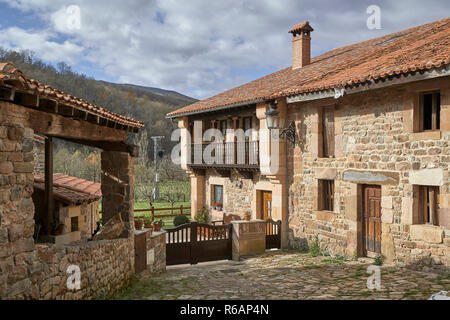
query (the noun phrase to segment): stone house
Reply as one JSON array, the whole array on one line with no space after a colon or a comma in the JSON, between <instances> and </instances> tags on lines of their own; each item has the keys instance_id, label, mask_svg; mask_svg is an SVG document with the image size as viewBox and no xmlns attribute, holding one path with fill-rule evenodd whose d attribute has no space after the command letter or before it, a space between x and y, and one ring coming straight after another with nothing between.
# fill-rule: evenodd
<instances>
[{"instance_id":1,"label":"stone house","mask_svg":"<svg viewBox=\"0 0 450 320\"><path fill-rule=\"evenodd\" d=\"M292 66L169 113L168 118L176 119L181 130L181 166L190 174L192 214L204 206L210 208L217 199L222 199L223 212L242 215L249 209L253 218L282 220L282 247L304 247L317 239L324 251L349 257L382 255L385 262L417 268L448 268L450 264L450 180L449 175L450 153L450 17L438 21L336 49L311 58L310 47L313 29L307 21L292 28ZM210 139L207 130L212 128L221 132ZM210 209L213 217L223 213ZM239 133L238 128L249 134Z\"/></svg>"},{"instance_id":2,"label":"stone house","mask_svg":"<svg viewBox=\"0 0 450 320\"><path fill-rule=\"evenodd\" d=\"M42 232L40 232L43 239L36 239L40 242L51 242L60 245L91 238L97 228L97 223L99 220L99 202L101 198L101 184L78 178L56 173L53 176L53 195L55 206L55 219L60 223L64 224L64 229L60 235L50 235L42 236ZM34 175L34 191L32 197L35 208L35 223L42 220L42 216L46 215L46 208L43 199L45 199L45 180L43 176L39 175Z\"/></svg>"},{"instance_id":3,"label":"stone house","mask_svg":"<svg viewBox=\"0 0 450 320\"><path fill-rule=\"evenodd\" d=\"M137 147L126 143L129 134L137 133L143 126L142 122L122 116L29 78L11 63L0 63L0 299L72 299L91 298L114 292L128 283L135 272L134 267L135 256L133 211L134 203L134 161L139 152ZM54 137L72 142L102 149L101 156L101 169L102 219L103 225L120 214L124 230L118 238L110 240L84 241L58 246L53 243L37 243L34 238L35 230L35 209L40 207L33 202L34 185L44 192L42 220L44 226L49 227L56 214L53 190L60 188L54 183L52 154ZM45 137L44 146L45 159L44 178L35 182L34 146L36 134ZM80 287L72 290L67 284L71 265L80 270Z\"/></svg>"}]
</instances>

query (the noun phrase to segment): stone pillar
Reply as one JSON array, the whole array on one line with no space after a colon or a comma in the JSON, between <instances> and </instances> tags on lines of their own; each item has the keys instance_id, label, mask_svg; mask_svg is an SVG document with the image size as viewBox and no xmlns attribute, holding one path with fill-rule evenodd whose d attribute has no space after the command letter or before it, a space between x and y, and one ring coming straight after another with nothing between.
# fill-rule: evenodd
<instances>
[{"instance_id":1,"label":"stone pillar","mask_svg":"<svg viewBox=\"0 0 450 320\"><path fill-rule=\"evenodd\" d=\"M239 220L241 221L232 221L232 260L239 261L240 256L263 254L266 248L266 237L265 232L266 224L264 220L259 220L245 221Z\"/></svg>"},{"instance_id":2,"label":"stone pillar","mask_svg":"<svg viewBox=\"0 0 450 320\"><path fill-rule=\"evenodd\" d=\"M190 175L191 185L191 218L193 219L197 211L201 209L205 204L205 176L203 175L198 175L194 173Z\"/></svg>"},{"instance_id":3,"label":"stone pillar","mask_svg":"<svg viewBox=\"0 0 450 320\"><path fill-rule=\"evenodd\" d=\"M32 198L34 178L33 173L34 167L33 158L33 130L18 124L4 123L12 119L6 119L0 125L0 299L16 299L20 294L37 300L38 296L32 289L32 284L28 276L28 271L33 268L34 250L35 246L33 237L34 231L34 206ZM0 120L1 118L1 106L0 108Z\"/></svg>"},{"instance_id":4,"label":"stone pillar","mask_svg":"<svg viewBox=\"0 0 450 320\"><path fill-rule=\"evenodd\" d=\"M134 206L134 168L135 158L128 153L124 152L104 151L101 154L102 184L101 182L102 198L102 222L104 224L117 214L121 213L122 220L125 222L127 232L121 236L130 236L134 228L133 212Z\"/></svg>"},{"instance_id":5,"label":"stone pillar","mask_svg":"<svg viewBox=\"0 0 450 320\"><path fill-rule=\"evenodd\" d=\"M181 132L180 133L180 164L182 169L184 170L188 170L187 164L191 161L191 137L188 128L189 124L188 119L187 117L183 117L178 120L178 126Z\"/></svg>"}]
</instances>

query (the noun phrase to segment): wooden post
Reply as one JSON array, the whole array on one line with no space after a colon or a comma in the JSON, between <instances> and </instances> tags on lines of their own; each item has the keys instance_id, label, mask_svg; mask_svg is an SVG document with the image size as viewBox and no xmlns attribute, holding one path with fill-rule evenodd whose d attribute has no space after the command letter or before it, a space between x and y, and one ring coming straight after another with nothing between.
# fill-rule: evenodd
<instances>
[{"instance_id":1,"label":"wooden post","mask_svg":"<svg viewBox=\"0 0 450 320\"><path fill-rule=\"evenodd\" d=\"M47 231L51 230L52 223L54 222L54 217L53 188L53 146L52 137L47 137L45 140L45 202L47 210L47 214L44 218L44 224Z\"/></svg>"},{"instance_id":2,"label":"wooden post","mask_svg":"<svg viewBox=\"0 0 450 320\"><path fill-rule=\"evenodd\" d=\"M154 212L154 208L155 207L151 206L150 211L151 211L152 219L152 223L153 223L155 216Z\"/></svg>"},{"instance_id":3,"label":"wooden post","mask_svg":"<svg viewBox=\"0 0 450 320\"><path fill-rule=\"evenodd\" d=\"M183 215L183 205L180 205L180 215Z\"/></svg>"},{"instance_id":4,"label":"wooden post","mask_svg":"<svg viewBox=\"0 0 450 320\"><path fill-rule=\"evenodd\" d=\"M198 223L196 222L191 222L190 227L191 228L190 233L190 238L191 252L190 257L191 259L190 264L197 264L198 262L198 252L197 239Z\"/></svg>"}]
</instances>

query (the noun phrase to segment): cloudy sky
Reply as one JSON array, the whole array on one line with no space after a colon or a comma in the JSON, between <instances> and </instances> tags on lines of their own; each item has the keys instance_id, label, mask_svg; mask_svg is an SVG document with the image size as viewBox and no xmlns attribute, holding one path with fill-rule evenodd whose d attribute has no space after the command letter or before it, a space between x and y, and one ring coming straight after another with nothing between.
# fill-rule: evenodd
<instances>
[{"instance_id":1,"label":"cloudy sky","mask_svg":"<svg viewBox=\"0 0 450 320\"><path fill-rule=\"evenodd\" d=\"M29 49L46 62L53 63L64 61L72 65L75 70L98 79L121 83L128 83L170 89L198 98L204 98L286 67L291 64L291 36L287 31L295 24L308 20L315 30L312 34L312 56L317 55L337 47L375 37L450 16L450 1L419 0L415 1L381 1L255 0L140 0L133 1L94 0L0 0L0 47L14 49ZM366 9L371 5L378 5L381 11L381 29L369 29L366 22L369 16Z\"/></svg>"}]
</instances>

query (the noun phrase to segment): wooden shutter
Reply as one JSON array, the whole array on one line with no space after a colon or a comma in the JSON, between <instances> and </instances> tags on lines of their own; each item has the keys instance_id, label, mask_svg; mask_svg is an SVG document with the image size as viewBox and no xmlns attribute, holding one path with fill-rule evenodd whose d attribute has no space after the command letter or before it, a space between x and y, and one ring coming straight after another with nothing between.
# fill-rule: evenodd
<instances>
[{"instance_id":1,"label":"wooden shutter","mask_svg":"<svg viewBox=\"0 0 450 320\"><path fill-rule=\"evenodd\" d=\"M334 143L335 139L334 122L334 109L332 108L324 108L323 111L323 157L333 157L334 155Z\"/></svg>"}]
</instances>

